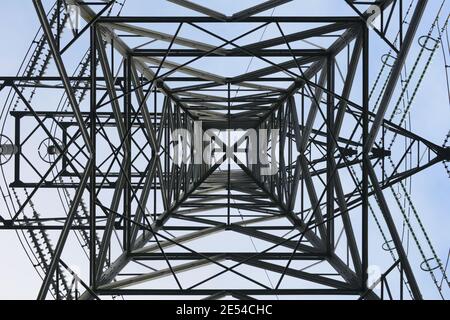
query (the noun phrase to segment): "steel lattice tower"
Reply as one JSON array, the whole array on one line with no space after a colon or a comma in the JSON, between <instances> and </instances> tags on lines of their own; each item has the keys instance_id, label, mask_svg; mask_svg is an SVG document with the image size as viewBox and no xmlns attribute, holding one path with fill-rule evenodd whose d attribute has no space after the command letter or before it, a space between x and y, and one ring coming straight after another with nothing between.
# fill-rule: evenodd
<instances>
[{"instance_id":1,"label":"steel lattice tower","mask_svg":"<svg viewBox=\"0 0 450 320\"><path fill-rule=\"evenodd\" d=\"M86 299L123 296L224 298L229 296L240 299L284 297L339 296L366 299L422 299L422 293L390 203L413 207L407 189L410 177L436 164L450 161L450 148L433 143L409 130L399 116L399 107L416 80L403 76L407 59L419 36L420 57L433 55L442 41L438 32L446 29L448 16L423 37L416 33L427 8L427 0L341 1L353 15L335 16L270 15L270 10L290 3L302 4L302 0L263 1L230 16L187 0L168 0L168 4L190 14L174 16L121 16L124 3L103 0L91 5L77 0L58 0L47 10L41 0L32 0L41 26L26 61L17 77L1 77L1 90L10 92L2 114L1 163L4 181L2 191L10 216L0 214L1 229L17 230L19 238L31 245L37 270L44 280L37 298ZM412 234L422 256L421 267L430 274L443 298L448 287L443 261L438 258L419 219L419 231L425 234L427 243L414 236L417 230L402 209L404 227ZM377 292L368 282L373 247L382 245L391 262L375 284L383 287ZM376 38L388 47L382 71L388 75L371 86L370 72L372 57L370 42ZM217 71L238 64L245 65L250 57L259 66L235 76L223 76ZM71 53L86 52L72 74ZM82 24L69 33L64 26L73 22L74 11ZM186 162L178 162L181 143L187 143ZM259 35L269 29L276 35L263 40ZM207 155L210 161L194 162L197 156ZM192 135L180 138L175 132L180 129ZM82 277L72 265L88 270ZM195 129L206 134L196 142ZM262 142L261 132L266 132L267 143ZM379 20L372 30L374 13ZM255 144L250 132L258 133Z\"/></svg>"}]
</instances>

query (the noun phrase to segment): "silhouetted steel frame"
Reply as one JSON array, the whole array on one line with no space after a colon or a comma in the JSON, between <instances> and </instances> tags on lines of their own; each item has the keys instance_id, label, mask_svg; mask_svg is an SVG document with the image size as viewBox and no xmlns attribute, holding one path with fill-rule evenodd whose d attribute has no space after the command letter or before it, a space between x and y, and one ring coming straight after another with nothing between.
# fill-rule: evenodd
<instances>
[{"instance_id":1,"label":"silhouetted steel frame","mask_svg":"<svg viewBox=\"0 0 450 320\"><path fill-rule=\"evenodd\" d=\"M102 23L101 19L99 19L99 23ZM140 52L141 55L144 53ZM289 53L292 54L292 52ZM330 220L332 220L331 218ZM150 53L150 52L149 51L149 53ZM128 59L129 59L129 58L128 57ZM331 90L330 89L330 91L331 91ZM330 223L330 222L329 221L329 223Z\"/></svg>"}]
</instances>

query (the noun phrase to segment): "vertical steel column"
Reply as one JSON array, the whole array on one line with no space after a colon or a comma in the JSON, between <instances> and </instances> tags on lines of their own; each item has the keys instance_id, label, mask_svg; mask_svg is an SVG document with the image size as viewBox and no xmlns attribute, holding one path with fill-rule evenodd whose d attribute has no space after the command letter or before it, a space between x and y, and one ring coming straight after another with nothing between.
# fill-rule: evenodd
<instances>
[{"instance_id":1,"label":"vertical steel column","mask_svg":"<svg viewBox=\"0 0 450 320\"><path fill-rule=\"evenodd\" d=\"M327 163L326 167L327 173L326 175L327 179L326 193L327 199L326 205L327 223L327 252L330 253L334 250L334 218L333 220L334 212L334 178L333 178L335 169L334 158L334 142L333 138L334 126L334 98L333 94L334 90L335 62L334 56L330 55L327 59L327 87L328 91L327 98L327 115L326 119L327 133Z\"/></svg>"},{"instance_id":2,"label":"vertical steel column","mask_svg":"<svg viewBox=\"0 0 450 320\"><path fill-rule=\"evenodd\" d=\"M95 290L96 286L96 225L96 169L96 103L96 80L97 74L96 69L97 65L96 37L96 25L94 24L90 29L90 47L90 67L91 71L90 92L90 135L92 147L91 162L92 160L92 168L90 178L90 239L89 243L90 261L90 287Z\"/></svg>"},{"instance_id":3,"label":"vertical steel column","mask_svg":"<svg viewBox=\"0 0 450 320\"><path fill-rule=\"evenodd\" d=\"M367 165L370 160L368 150L363 149L362 156L363 158L362 169L362 243L361 289L363 293L367 290L368 268L368 200L368 170ZM363 49L362 58L363 77L362 96L363 101L362 102L363 109L362 114L362 135L363 147L367 142L368 138L369 116L369 39L368 29L366 25L362 24Z\"/></svg>"},{"instance_id":4,"label":"vertical steel column","mask_svg":"<svg viewBox=\"0 0 450 320\"><path fill-rule=\"evenodd\" d=\"M131 249L131 203L132 199L131 192L131 178L131 119L131 69L132 65L131 62L132 56L126 56L124 63L124 120L126 136L124 138L128 147L124 154L125 158L125 165L124 167L126 179L124 187L124 201L123 205L124 215L124 230L123 234L124 240L124 250L128 253Z\"/></svg>"},{"instance_id":5,"label":"vertical steel column","mask_svg":"<svg viewBox=\"0 0 450 320\"><path fill-rule=\"evenodd\" d=\"M230 87L230 83L228 81L227 88L228 101L227 124L228 129L227 132L227 145L226 152L228 162L227 179L227 225L230 225L231 219L230 217L231 213L231 207L230 209L231 201L231 160L232 154L228 154L233 152L234 151L230 150L231 144L231 103L230 101L231 97Z\"/></svg>"},{"instance_id":6,"label":"vertical steel column","mask_svg":"<svg viewBox=\"0 0 450 320\"><path fill-rule=\"evenodd\" d=\"M21 142L21 117L17 115L15 117L15 144L17 148L17 151L14 156L14 183L16 183L20 182L20 162L21 146L20 148Z\"/></svg>"},{"instance_id":7,"label":"vertical steel column","mask_svg":"<svg viewBox=\"0 0 450 320\"><path fill-rule=\"evenodd\" d=\"M159 136L160 137L162 133L162 112L161 115L159 126L159 133L157 130L157 98L156 87L154 87L154 105L153 109L154 113L153 115L153 119L155 127L155 133L158 132L158 146L159 145L161 144L160 140ZM155 173L153 183L153 219L156 220L157 218L157 176ZM158 156L158 153L159 149L157 150L153 150L152 148L152 158ZM161 177L163 172L159 172L159 176ZM163 105L163 111L164 109L165 102ZM158 169L162 167L157 167L159 168L155 170L160 170Z\"/></svg>"}]
</instances>

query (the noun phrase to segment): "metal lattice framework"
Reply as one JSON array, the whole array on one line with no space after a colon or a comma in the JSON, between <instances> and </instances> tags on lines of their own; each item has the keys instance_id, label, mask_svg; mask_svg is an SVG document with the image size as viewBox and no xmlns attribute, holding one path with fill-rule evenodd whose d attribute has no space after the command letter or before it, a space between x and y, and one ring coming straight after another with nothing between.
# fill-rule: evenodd
<instances>
[{"instance_id":1,"label":"metal lattice framework","mask_svg":"<svg viewBox=\"0 0 450 320\"><path fill-rule=\"evenodd\" d=\"M1 90L11 89L2 115L4 121L1 139L1 166L6 188L1 188L10 217L0 215L1 229L16 230L20 239L31 246L32 260L44 281L37 298L88 299L110 296L154 296L251 299L279 296L348 296L366 299L423 297L391 203L399 205L404 228L413 238L422 258L422 269L429 272L443 299L449 287L444 264L438 257L407 192L409 178L434 164L450 161L449 147L436 145L404 126L408 108L399 114L398 104L413 101L407 93L415 80L402 74L428 1L411 1L409 7L400 0L370 1L342 1L354 15L334 17L266 15L267 11L296 0L265 1L230 16L187 0L168 0L197 16L121 16L124 3L104 1L89 4L74 0L58 0L48 13L40 0L32 0L42 27L31 47L29 59L17 77L1 77ZM368 45L373 36L382 40L389 48L382 71L389 74L380 90L380 75L371 89L368 76L372 57ZM393 261L373 286L368 283L372 247L381 245ZM193 134L197 128L208 133L205 141L188 140L188 162L177 163L179 141L173 131L181 129ZM428 35L421 38L422 54L432 56L439 46L448 20L437 22ZM250 57L259 67L234 76L223 76L214 70L232 68L233 64L245 65ZM71 50L76 46L89 46L74 73L70 75L68 63ZM84 26L68 36L64 28L76 7ZM249 131L267 132L268 144L252 144ZM370 34L373 4L379 8L381 20ZM72 268L73 264L85 266L90 273L83 278ZM199 165L192 160L200 154L206 154L210 160ZM419 238L410 214L411 208L423 234ZM271 160L250 162L251 151ZM270 29L275 36L257 41L260 33ZM63 94L59 103L52 92ZM278 141L276 151L268 145ZM275 174L262 174L276 167ZM397 101L392 116L387 113ZM60 205L50 203L59 196Z\"/></svg>"}]
</instances>

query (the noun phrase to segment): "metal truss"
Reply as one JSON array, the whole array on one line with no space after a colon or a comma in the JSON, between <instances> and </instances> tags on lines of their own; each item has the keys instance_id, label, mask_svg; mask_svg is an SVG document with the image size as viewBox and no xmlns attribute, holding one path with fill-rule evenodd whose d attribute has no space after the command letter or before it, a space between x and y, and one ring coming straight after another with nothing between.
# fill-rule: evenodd
<instances>
[{"instance_id":1,"label":"metal truss","mask_svg":"<svg viewBox=\"0 0 450 320\"><path fill-rule=\"evenodd\" d=\"M261 13L292 1L267 1L229 16L187 0L168 1L199 13L193 16L116 16L110 13L119 5L105 0L90 5L76 0L58 1L48 14L40 0L32 0L43 31L37 42L34 60L42 59L43 71L32 70L16 77L1 77L2 90L10 89L17 102L7 115L11 137L7 144L2 136L2 153L10 161L1 166L8 181L11 217L0 216L0 228L24 233L36 248L43 283L37 299L52 297L59 299L91 299L109 296L156 296L248 299L281 296L325 296L346 295L363 299L393 298L423 298L385 191L403 185L412 176L437 163L450 160L450 150L426 140L386 115L428 1L411 3L408 24L403 23L405 12L403 1L371 1L379 7L383 18L375 33L389 44L395 57L377 109L370 109L369 69L371 58L367 20L371 14L368 1L342 1L358 13L348 17L269 16ZM369 226L374 203L382 214L374 221L388 231L385 245L395 261L379 280L382 285L381 295L367 285L374 229ZM215 129L208 142L199 143L212 161L195 164L194 141L189 141L189 162L177 164L175 129L184 129L192 133L199 122L202 130ZM277 151L258 143L257 154L267 156L276 167L276 174L262 174L271 164L249 161L252 146L247 131L253 129L268 132L269 142L278 139ZM248 61L249 56L261 66L230 78L212 71L224 61ZM66 56L80 42L89 47L76 73L69 75ZM65 35L61 26L68 21L67 5L76 7L85 25L73 34ZM80 277L69 265L78 264L73 258L75 238L80 242L89 274ZM47 209L43 217L35 210L37 198L50 199L60 195L63 210ZM32 99L36 92L64 92L61 105ZM258 42L255 35L268 28L276 31L276 36ZM389 287L387 277L397 271L396 281L397 290ZM54 64L53 76L45 71L51 60ZM405 149L398 147L397 140L408 141ZM232 142L229 134L243 130ZM234 31L233 36L223 35L226 28ZM433 258L424 266L431 271ZM53 246L47 233L55 234Z\"/></svg>"}]
</instances>

